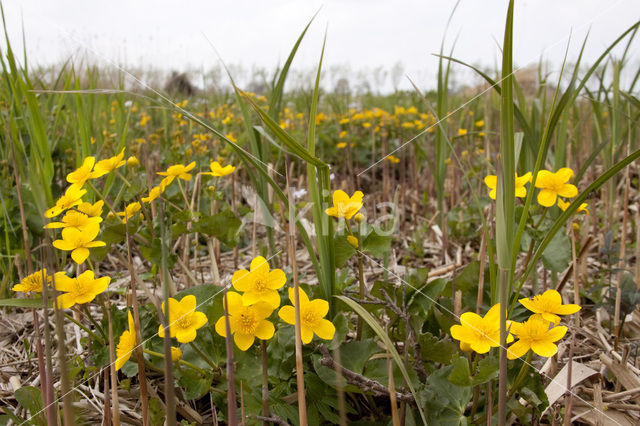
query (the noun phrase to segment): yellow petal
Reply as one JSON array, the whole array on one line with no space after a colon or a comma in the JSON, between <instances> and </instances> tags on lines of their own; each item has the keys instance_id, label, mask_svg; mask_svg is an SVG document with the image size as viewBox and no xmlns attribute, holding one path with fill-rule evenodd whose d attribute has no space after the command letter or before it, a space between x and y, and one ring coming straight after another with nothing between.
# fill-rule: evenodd
<instances>
[{"instance_id":1,"label":"yellow petal","mask_svg":"<svg viewBox=\"0 0 640 426\"><path fill-rule=\"evenodd\" d=\"M220 336L225 337L226 337L226 331L225 316L223 316L219 318L215 324L215 330Z\"/></svg>"},{"instance_id":2,"label":"yellow petal","mask_svg":"<svg viewBox=\"0 0 640 426\"><path fill-rule=\"evenodd\" d=\"M89 256L90 253L88 249L83 247L81 247L73 250L71 254L72 259L78 264L82 264Z\"/></svg>"},{"instance_id":3,"label":"yellow petal","mask_svg":"<svg viewBox=\"0 0 640 426\"><path fill-rule=\"evenodd\" d=\"M330 321L323 319L318 322L318 324L314 330L315 334L320 338L326 340L332 340L334 336L336 330L334 325Z\"/></svg>"},{"instance_id":4,"label":"yellow petal","mask_svg":"<svg viewBox=\"0 0 640 426\"><path fill-rule=\"evenodd\" d=\"M582 308L578 305L574 304L565 304L567 305L562 305L557 308L556 308L555 312L560 315L569 315L577 312Z\"/></svg>"},{"instance_id":5,"label":"yellow petal","mask_svg":"<svg viewBox=\"0 0 640 426\"><path fill-rule=\"evenodd\" d=\"M531 349L537 354L544 357L550 357L554 355L557 351L557 346L553 343L545 341L546 342L532 342Z\"/></svg>"},{"instance_id":6,"label":"yellow petal","mask_svg":"<svg viewBox=\"0 0 640 426\"><path fill-rule=\"evenodd\" d=\"M523 355L527 353L530 348L526 343L520 340L510 346L507 350L507 358L511 360L522 357Z\"/></svg>"},{"instance_id":7,"label":"yellow petal","mask_svg":"<svg viewBox=\"0 0 640 426\"><path fill-rule=\"evenodd\" d=\"M574 174L573 170L569 168L560 168L555 174L558 179L563 183L565 183L569 181Z\"/></svg>"},{"instance_id":8,"label":"yellow petal","mask_svg":"<svg viewBox=\"0 0 640 426\"><path fill-rule=\"evenodd\" d=\"M232 284L235 289L239 291L246 291L252 287L252 283L250 273L246 270L242 269L235 272L232 277Z\"/></svg>"},{"instance_id":9,"label":"yellow petal","mask_svg":"<svg viewBox=\"0 0 640 426\"><path fill-rule=\"evenodd\" d=\"M542 189L539 193L537 199L539 204L545 207L550 207L554 205L556 201L557 197L556 193L550 190L546 189Z\"/></svg>"},{"instance_id":10,"label":"yellow petal","mask_svg":"<svg viewBox=\"0 0 640 426\"><path fill-rule=\"evenodd\" d=\"M243 351L246 351L253 343L255 339L254 335L249 335L245 334L235 333L233 337L234 337L234 341L239 349Z\"/></svg>"},{"instance_id":11,"label":"yellow petal","mask_svg":"<svg viewBox=\"0 0 640 426\"><path fill-rule=\"evenodd\" d=\"M491 189L496 189L497 185L497 176L495 175L489 175L484 178L484 183Z\"/></svg>"},{"instance_id":12,"label":"yellow petal","mask_svg":"<svg viewBox=\"0 0 640 426\"><path fill-rule=\"evenodd\" d=\"M273 324L266 320L262 320L258 325L255 331L255 336L263 340L267 340L272 338L275 332L275 328Z\"/></svg>"},{"instance_id":13,"label":"yellow petal","mask_svg":"<svg viewBox=\"0 0 640 426\"><path fill-rule=\"evenodd\" d=\"M546 332L543 339L551 342L554 342L560 340L566 334L567 330L568 330L566 326L558 326L552 328Z\"/></svg>"},{"instance_id":14,"label":"yellow petal","mask_svg":"<svg viewBox=\"0 0 640 426\"><path fill-rule=\"evenodd\" d=\"M191 327L187 329L178 329L175 336L180 343L187 343L192 341L196 339L197 333L195 329L196 328Z\"/></svg>"},{"instance_id":15,"label":"yellow petal","mask_svg":"<svg viewBox=\"0 0 640 426\"><path fill-rule=\"evenodd\" d=\"M183 312L191 312L195 310L197 304L196 297L193 295L188 295L181 299L180 303L180 307Z\"/></svg>"},{"instance_id":16,"label":"yellow petal","mask_svg":"<svg viewBox=\"0 0 640 426\"><path fill-rule=\"evenodd\" d=\"M562 186L558 192L558 196L559 195L566 198L570 198L574 197L578 195L578 191L577 187L571 184L566 184Z\"/></svg>"},{"instance_id":17,"label":"yellow petal","mask_svg":"<svg viewBox=\"0 0 640 426\"><path fill-rule=\"evenodd\" d=\"M268 275L267 282L265 283L267 287L271 289L276 290L284 286L286 282L286 276L284 272L280 269L275 269L270 271Z\"/></svg>"},{"instance_id":18,"label":"yellow petal","mask_svg":"<svg viewBox=\"0 0 640 426\"><path fill-rule=\"evenodd\" d=\"M293 306L287 305L281 308L278 312L278 316L284 321L289 324L295 324L295 309Z\"/></svg>"},{"instance_id":19,"label":"yellow petal","mask_svg":"<svg viewBox=\"0 0 640 426\"><path fill-rule=\"evenodd\" d=\"M551 172L547 170L540 170L536 178L535 187L538 188L546 188L552 186L555 180L555 175Z\"/></svg>"},{"instance_id":20,"label":"yellow petal","mask_svg":"<svg viewBox=\"0 0 640 426\"><path fill-rule=\"evenodd\" d=\"M314 334L312 330L307 327L303 326L301 328L301 339L304 344L306 344L310 343L313 338Z\"/></svg>"},{"instance_id":21,"label":"yellow petal","mask_svg":"<svg viewBox=\"0 0 640 426\"><path fill-rule=\"evenodd\" d=\"M325 317L329 311L329 305L327 301L320 299L315 299L309 302L307 309L313 311L317 316L321 317Z\"/></svg>"}]
</instances>

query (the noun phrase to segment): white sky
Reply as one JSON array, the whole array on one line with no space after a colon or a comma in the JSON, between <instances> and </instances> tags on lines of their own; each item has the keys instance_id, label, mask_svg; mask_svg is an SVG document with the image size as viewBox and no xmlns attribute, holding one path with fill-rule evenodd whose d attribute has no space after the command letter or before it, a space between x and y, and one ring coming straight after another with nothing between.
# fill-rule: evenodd
<instances>
[{"instance_id":1,"label":"white sky","mask_svg":"<svg viewBox=\"0 0 640 426\"><path fill-rule=\"evenodd\" d=\"M325 70L339 65L351 70L355 80L358 71L384 66L388 71L398 62L403 65L404 72L422 87L433 87L438 59L430 54L438 52L448 17L455 3L450 0L342 0L206 1L126 0L3 0L8 27L14 50L22 51L22 25L26 36L28 57L31 63L42 65L61 62L73 55L83 56L90 52L104 62L120 64L126 68L150 66L169 70L206 69L218 64L218 59L207 37L228 64L239 64L248 69L254 66L271 70L284 61L307 21L322 7L303 42L293 65L294 69L307 71L316 66L326 28ZM555 68L559 68L570 33L572 39L569 57L575 59L587 31L591 29L584 62L590 63L621 33L640 18L640 0L516 0L514 60L519 67L536 62L543 56ZM506 11L507 0L462 0L455 14L447 35L447 52L457 35L454 57L471 63L492 67L499 62ZM404 76L399 85L405 88L411 87ZM458 79L465 79L468 74L459 74Z\"/></svg>"}]
</instances>

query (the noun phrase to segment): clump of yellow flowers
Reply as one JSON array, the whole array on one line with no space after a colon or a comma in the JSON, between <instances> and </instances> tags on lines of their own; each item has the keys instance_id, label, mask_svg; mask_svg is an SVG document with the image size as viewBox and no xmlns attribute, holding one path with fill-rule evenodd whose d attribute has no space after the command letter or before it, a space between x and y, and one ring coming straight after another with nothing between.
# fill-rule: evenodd
<instances>
[{"instance_id":1,"label":"clump of yellow flowers","mask_svg":"<svg viewBox=\"0 0 640 426\"><path fill-rule=\"evenodd\" d=\"M520 323L513 321L508 321L507 326L509 333L507 343L514 342L514 337L518 339L507 349L507 358L514 359L523 356L530 350L543 357L550 357L558 351L555 343L567 333L567 327L558 325L560 321L559 315L569 315L577 312L581 309L579 305L571 304L562 304L561 295L555 290L549 290L530 299L524 298L518 301L533 313L526 322ZM481 354L486 353L493 347L500 347L500 319L499 315L500 305L496 303L483 318L472 312L463 313L460 318L461 324L452 326L450 331L453 338L460 341L461 349L465 351L474 351Z\"/></svg>"}]
</instances>

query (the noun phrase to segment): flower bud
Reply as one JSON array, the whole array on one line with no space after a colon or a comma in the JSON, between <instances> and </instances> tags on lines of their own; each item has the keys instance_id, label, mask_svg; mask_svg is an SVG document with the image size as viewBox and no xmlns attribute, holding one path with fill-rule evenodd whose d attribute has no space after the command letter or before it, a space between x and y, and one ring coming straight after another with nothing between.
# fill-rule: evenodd
<instances>
[{"instance_id":1,"label":"flower bud","mask_svg":"<svg viewBox=\"0 0 640 426\"><path fill-rule=\"evenodd\" d=\"M179 362L182 357L182 352L180 348L176 347L171 347L171 358L173 362Z\"/></svg>"},{"instance_id":2,"label":"flower bud","mask_svg":"<svg viewBox=\"0 0 640 426\"><path fill-rule=\"evenodd\" d=\"M357 238L356 237L352 235L348 235L346 238L350 245L351 245L355 248L357 248L359 243Z\"/></svg>"}]
</instances>

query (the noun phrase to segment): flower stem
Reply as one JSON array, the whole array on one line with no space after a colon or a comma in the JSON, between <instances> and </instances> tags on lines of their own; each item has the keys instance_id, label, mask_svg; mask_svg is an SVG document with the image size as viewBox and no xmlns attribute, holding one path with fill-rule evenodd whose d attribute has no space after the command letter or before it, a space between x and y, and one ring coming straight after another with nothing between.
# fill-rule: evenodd
<instances>
[{"instance_id":1,"label":"flower stem","mask_svg":"<svg viewBox=\"0 0 640 426\"><path fill-rule=\"evenodd\" d=\"M206 371L197 366L196 365L184 360L181 359L177 362L180 364L188 367L192 369L197 371L204 376L206 376ZM157 352L145 349L143 349L143 352L149 355L159 358L164 359L164 354Z\"/></svg>"},{"instance_id":2,"label":"flower stem","mask_svg":"<svg viewBox=\"0 0 640 426\"><path fill-rule=\"evenodd\" d=\"M67 319L71 321L83 330L93 339L97 341L101 344L104 345L104 339L99 336L93 332L87 327L78 321L70 315L66 313L62 313Z\"/></svg>"},{"instance_id":3,"label":"flower stem","mask_svg":"<svg viewBox=\"0 0 640 426\"><path fill-rule=\"evenodd\" d=\"M532 357L533 351L530 350L528 353L526 358L508 394L507 400L511 398L515 393L524 378L525 378L529 368Z\"/></svg>"},{"instance_id":4,"label":"flower stem","mask_svg":"<svg viewBox=\"0 0 640 426\"><path fill-rule=\"evenodd\" d=\"M205 362L211 366L214 371L218 371L219 367L199 348L198 347L194 342L189 342L189 343L192 348Z\"/></svg>"},{"instance_id":5,"label":"flower stem","mask_svg":"<svg viewBox=\"0 0 640 426\"><path fill-rule=\"evenodd\" d=\"M269 393L268 384L268 379L267 346L265 340L260 340L261 347L262 361L262 417L270 417L269 408L269 402L268 397ZM264 426L268 426L268 422L264 421Z\"/></svg>"}]
</instances>

